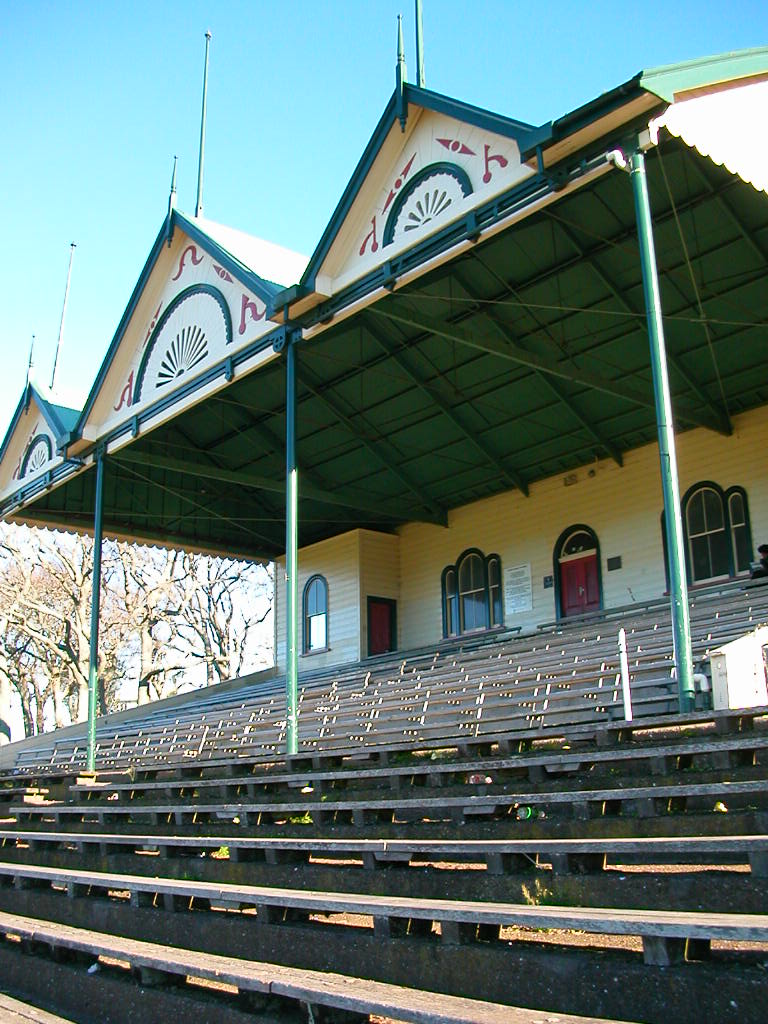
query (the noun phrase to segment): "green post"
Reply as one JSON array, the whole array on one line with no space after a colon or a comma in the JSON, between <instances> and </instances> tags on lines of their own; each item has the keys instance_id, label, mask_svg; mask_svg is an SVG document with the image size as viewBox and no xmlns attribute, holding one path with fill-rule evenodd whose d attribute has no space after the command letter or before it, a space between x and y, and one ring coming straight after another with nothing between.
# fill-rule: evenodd
<instances>
[{"instance_id":1,"label":"green post","mask_svg":"<svg viewBox=\"0 0 768 1024\"><path fill-rule=\"evenodd\" d=\"M87 772L95 772L96 712L98 697L99 622L102 544L104 459L103 453L100 449L96 455L95 513L94 523L90 648L88 706Z\"/></svg>"},{"instance_id":2,"label":"green post","mask_svg":"<svg viewBox=\"0 0 768 1024\"><path fill-rule=\"evenodd\" d=\"M630 154L630 170L635 206L649 338L659 447L667 543L674 650L681 713L692 710L695 702L687 585L681 512L672 411L667 366L660 297L644 156L639 148Z\"/></svg>"},{"instance_id":3,"label":"green post","mask_svg":"<svg viewBox=\"0 0 768 1024\"><path fill-rule=\"evenodd\" d=\"M298 578L297 574L298 558L298 473L296 455L296 350L294 341L289 337L286 341L286 593L286 690L287 754L296 754L298 748L297 695L298 661Z\"/></svg>"}]
</instances>

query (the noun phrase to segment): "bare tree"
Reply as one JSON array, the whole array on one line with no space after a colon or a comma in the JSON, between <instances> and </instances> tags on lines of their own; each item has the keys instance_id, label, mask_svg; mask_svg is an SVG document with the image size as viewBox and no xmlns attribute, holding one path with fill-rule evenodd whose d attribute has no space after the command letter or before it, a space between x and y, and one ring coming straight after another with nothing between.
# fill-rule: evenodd
<instances>
[{"instance_id":1,"label":"bare tree","mask_svg":"<svg viewBox=\"0 0 768 1024\"><path fill-rule=\"evenodd\" d=\"M178 576L183 570L181 553L164 549L150 549L121 543L116 550L116 586L120 591L120 596L133 633L138 663L137 704L145 704L151 700L168 696L175 690L175 677L177 672L185 667L183 658L170 641L171 630L169 622L179 615Z\"/></svg>"},{"instance_id":2,"label":"bare tree","mask_svg":"<svg viewBox=\"0 0 768 1024\"><path fill-rule=\"evenodd\" d=\"M259 627L272 612L272 581L266 566L229 560L213 559L198 555L184 554L183 559L184 574L179 581L180 602L178 633L187 642L189 655L205 667L207 685L242 674L249 658L251 642Z\"/></svg>"},{"instance_id":3,"label":"bare tree","mask_svg":"<svg viewBox=\"0 0 768 1024\"><path fill-rule=\"evenodd\" d=\"M264 566L128 544L107 543L104 548L100 610L99 659L99 698L102 714L114 708L130 685L139 704L174 693L181 677L186 685L201 685L194 666L203 665L206 685L242 673L258 653L255 641L272 608L272 578ZM20 700L26 735L41 731L52 723L58 726L87 718L92 584L92 541L86 537L7 526L0 527L0 743L7 714L7 690L12 687Z\"/></svg>"}]
</instances>

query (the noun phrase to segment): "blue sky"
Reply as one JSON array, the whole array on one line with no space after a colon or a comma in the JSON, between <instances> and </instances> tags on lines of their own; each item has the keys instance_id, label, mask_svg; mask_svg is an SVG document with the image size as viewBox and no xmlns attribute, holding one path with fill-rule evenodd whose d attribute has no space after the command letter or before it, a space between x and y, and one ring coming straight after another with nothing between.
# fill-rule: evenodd
<instances>
[{"instance_id":1,"label":"blue sky","mask_svg":"<svg viewBox=\"0 0 768 1024\"><path fill-rule=\"evenodd\" d=\"M5 2L0 50L0 82L4 133L0 177L4 240L0 270L0 342L3 358L0 380L0 433L2 437L23 389L31 335L36 334L35 363L40 380L49 380L58 330L71 240L77 243L59 374L61 386L87 393L165 215L173 156L179 155L179 208L194 212L205 29L212 31L204 200L205 216L310 255L393 89L397 14L402 10L410 78L415 72L413 0L293 0L289 2L113 2ZM768 43L768 19L764 0L735 0L729 4L582 2L515 3L511 0L424 0L426 85L430 88L535 124L554 118L651 66Z\"/></svg>"}]
</instances>

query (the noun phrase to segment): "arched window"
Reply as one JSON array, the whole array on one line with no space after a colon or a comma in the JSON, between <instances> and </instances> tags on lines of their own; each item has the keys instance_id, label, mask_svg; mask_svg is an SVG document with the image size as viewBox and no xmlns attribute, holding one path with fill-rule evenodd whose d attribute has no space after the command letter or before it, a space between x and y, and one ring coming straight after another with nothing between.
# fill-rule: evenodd
<instances>
[{"instance_id":1,"label":"arched window","mask_svg":"<svg viewBox=\"0 0 768 1024\"><path fill-rule=\"evenodd\" d=\"M458 563L460 619L462 624L462 633L488 627L489 623L487 581L485 561L480 553L470 552Z\"/></svg>"},{"instance_id":2,"label":"arched window","mask_svg":"<svg viewBox=\"0 0 768 1024\"><path fill-rule=\"evenodd\" d=\"M691 577L693 582L697 582L729 576L729 556L724 505L720 489L709 486L702 486L690 494L685 504L685 523L687 531L687 546Z\"/></svg>"},{"instance_id":3,"label":"arched window","mask_svg":"<svg viewBox=\"0 0 768 1024\"><path fill-rule=\"evenodd\" d=\"M501 582L501 564L499 556L494 554L486 557L479 549L469 549L460 556L455 565L448 566L443 571L441 579L443 618L443 634L447 637L503 625L503 612Z\"/></svg>"},{"instance_id":4,"label":"arched window","mask_svg":"<svg viewBox=\"0 0 768 1024\"><path fill-rule=\"evenodd\" d=\"M743 487L735 486L725 491L713 481L701 481L690 488L683 497L681 503L687 574L689 583L694 584L710 582L736 576L749 571L752 554L752 542L747 495ZM666 529L662 512L662 536L665 559L665 571L668 575Z\"/></svg>"},{"instance_id":5,"label":"arched window","mask_svg":"<svg viewBox=\"0 0 768 1024\"><path fill-rule=\"evenodd\" d=\"M305 586L303 596L303 618L304 634L303 651L307 654L328 649L328 585L324 577L320 575L315 575L308 580Z\"/></svg>"},{"instance_id":6,"label":"arched window","mask_svg":"<svg viewBox=\"0 0 768 1024\"><path fill-rule=\"evenodd\" d=\"M752 548L751 533L746 495L744 489L740 487L733 487L726 492L728 517L730 525L731 546L734 571L738 573L749 571L753 553Z\"/></svg>"},{"instance_id":7,"label":"arched window","mask_svg":"<svg viewBox=\"0 0 768 1024\"><path fill-rule=\"evenodd\" d=\"M444 636L451 636L456 635L460 632L459 619L458 594L455 566L450 566L444 570L442 579L443 609L444 621L443 628Z\"/></svg>"},{"instance_id":8,"label":"arched window","mask_svg":"<svg viewBox=\"0 0 768 1024\"><path fill-rule=\"evenodd\" d=\"M587 525L576 524L563 531L555 544L553 562L556 606L558 617L566 617L595 611L602 608L602 593L599 545L595 532Z\"/></svg>"},{"instance_id":9,"label":"arched window","mask_svg":"<svg viewBox=\"0 0 768 1024\"><path fill-rule=\"evenodd\" d=\"M491 622L491 626L499 626L503 625L503 612L501 582L501 564L499 556L495 555L490 555L487 560L488 580L490 602Z\"/></svg>"}]
</instances>

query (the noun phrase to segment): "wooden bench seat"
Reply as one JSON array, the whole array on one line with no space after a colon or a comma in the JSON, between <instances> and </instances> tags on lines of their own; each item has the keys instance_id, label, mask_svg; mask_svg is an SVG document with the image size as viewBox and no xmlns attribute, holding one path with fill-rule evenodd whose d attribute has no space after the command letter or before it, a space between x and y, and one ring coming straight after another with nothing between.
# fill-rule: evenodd
<instances>
[{"instance_id":1,"label":"wooden bench seat","mask_svg":"<svg viewBox=\"0 0 768 1024\"><path fill-rule=\"evenodd\" d=\"M499 929L508 926L582 931L603 935L629 935L642 938L645 963L657 965L684 959L685 942L737 941L768 944L768 915L645 910L617 908L545 906L332 892L304 892L297 889L223 883L214 884L169 878L22 865L0 862L0 878L12 879L18 887L31 880L66 887L71 898L86 896L91 887L101 894L111 890L129 893L132 904L146 904L146 897L169 897L177 907L183 899L188 907L193 900L241 908L252 906L267 923L278 923L273 911L291 909L310 914L346 914L370 916L379 935L387 936L407 932L396 923L416 920L441 927L442 942L469 941L476 933L498 935Z\"/></svg>"},{"instance_id":2,"label":"wooden bench seat","mask_svg":"<svg viewBox=\"0 0 768 1024\"><path fill-rule=\"evenodd\" d=\"M602 812L606 806L644 816L665 813L671 805L680 811L691 798L704 798L713 805L718 800L731 801L736 797L765 798L768 794L768 778L724 779L716 773L701 773L697 782L678 781L656 785L625 785L582 787L571 786L560 780L556 785L532 785L527 788L484 793L441 794L433 789L428 797L422 790L407 798L398 794L319 799L312 793L302 799L249 799L232 802L171 801L159 803L68 804L56 803L11 805L10 811L20 823L31 820L94 820L102 822L150 818L155 823L172 819L178 823L237 818L243 826L282 817L309 816L315 825L325 824L338 814L361 823L383 817L405 817L434 820L465 820L476 815L489 816L508 813L518 805L547 808L568 807L576 817Z\"/></svg>"},{"instance_id":3,"label":"wooden bench seat","mask_svg":"<svg viewBox=\"0 0 768 1024\"><path fill-rule=\"evenodd\" d=\"M48 1012L29 1003L15 999L4 993L0 993L0 1020L5 1024L72 1024L71 1020Z\"/></svg>"},{"instance_id":4,"label":"wooden bench seat","mask_svg":"<svg viewBox=\"0 0 768 1024\"><path fill-rule=\"evenodd\" d=\"M67 949L127 962L142 980L156 984L163 976L199 979L232 985L239 991L266 993L299 1003L341 1009L365 1015L376 1014L419 1024L542 1024L548 1018L545 1012L417 990L364 979L170 947L0 912L0 933L57 949ZM557 1013L558 1024L598 1024L598 1020Z\"/></svg>"},{"instance_id":5,"label":"wooden bench seat","mask_svg":"<svg viewBox=\"0 0 768 1024\"><path fill-rule=\"evenodd\" d=\"M320 791L366 780L395 789L422 780L437 786L458 780L474 786L469 780L482 768L481 774L505 772L530 773L532 780L544 772L567 772L599 766L624 766L640 761L656 774L676 759L717 761L719 766L736 756L743 762L768 749L768 731L728 737L685 740L669 743L649 742L576 752L521 753L511 757L487 757L480 766L476 760L424 761L403 766L375 767L349 766L325 771L313 769L298 772L258 771L256 765L247 773L192 779L138 780L112 781L100 777L96 783L69 786L70 795L76 800L91 802L129 798L160 793L167 795L184 791L215 791L218 795L277 791L308 784Z\"/></svg>"},{"instance_id":6,"label":"wooden bench seat","mask_svg":"<svg viewBox=\"0 0 768 1024\"><path fill-rule=\"evenodd\" d=\"M176 772L182 776L193 777L204 771L220 768L234 773L249 765L287 764L294 770L332 766L350 758L358 761L362 757L376 763L386 764L393 755L454 749L464 756L483 757L495 750L502 753L513 753L544 740L548 743L595 743L601 746L620 744L639 734L651 734L655 730L694 728L730 734L753 730L753 721L768 717L768 707L690 712L684 715L657 715L626 722L619 718L595 722L560 724L550 729L545 726L512 723L505 729L499 727L477 730L473 735L439 736L415 742L410 738L379 737L376 743L370 741L345 748L328 749L308 748L300 734L300 753L286 757L283 749L262 751L244 746L234 754L211 750L194 759L170 762L163 758L140 757L129 767L137 779L144 777L152 778L160 771ZM24 779L41 784L64 780L78 773L84 766L84 755L77 763L55 766L36 766L34 773L31 768L6 775L6 779ZM109 767L115 770L127 768L122 764Z\"/></svg>"},{"instance_id":7,"label":"wooden bench seat","mask_svg":"<svg viewBox=\"0 0 768 1024\"><path fill-rule=\"evenodd\" d=\"M0 829L0 845L4 851L24 843L35 849L75 849L84 854L91 850L99 854L143 852L151 848L169 857L185 851L194 855L228 849L230 858L236 861L258 855L276 863L282 857L357 859L365 869L374 869L391 862L442 862L453 859L485 866L491 873L502 874L532 867L532 863L549 864L559 873L602 870L608 863L625 863L628 859L638 863L690 863L705 857L708 862L749 864L754 878L768 878L768 834L654 836L630 837L482 839L382 838L360 836L342 839L323 837L285 837L226 834L175 834L161 831L141 832L68 831Z\"/></svg>"}]
</instances>

